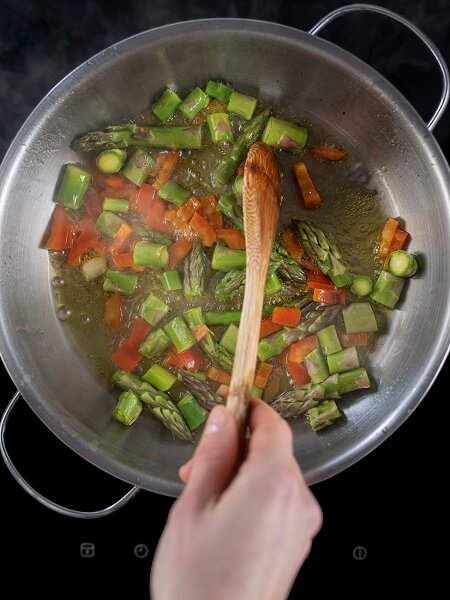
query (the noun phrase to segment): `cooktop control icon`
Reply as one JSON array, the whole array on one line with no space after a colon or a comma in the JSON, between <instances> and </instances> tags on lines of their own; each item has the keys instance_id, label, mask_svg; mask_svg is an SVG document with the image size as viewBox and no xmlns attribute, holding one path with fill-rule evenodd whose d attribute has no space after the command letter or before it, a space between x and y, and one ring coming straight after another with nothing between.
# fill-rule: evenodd
<instances>
[{"instance_id":1,"label":"cooktop control icon","mask_svg":"<svg viewBox=\"0 0 450 600\"><path fill-rule=\"evenodd\" d=\"M95 545L92 543L86 543L86 542L80 544L80 556L84 558L91 558L95 556Z\"/></svg>"},{"instance_id":2,"label":"cooktop control icon","mask_svg":"<svg viewBox=\"0 0 450 600\"><path fill-rule=\"evenodd\" d=\"M142 544L137 544L134 548L134 555L138 558L142 559L147 557L149 553L149 549L146 545L141 543Z\"/></svg>"}]
</instances>

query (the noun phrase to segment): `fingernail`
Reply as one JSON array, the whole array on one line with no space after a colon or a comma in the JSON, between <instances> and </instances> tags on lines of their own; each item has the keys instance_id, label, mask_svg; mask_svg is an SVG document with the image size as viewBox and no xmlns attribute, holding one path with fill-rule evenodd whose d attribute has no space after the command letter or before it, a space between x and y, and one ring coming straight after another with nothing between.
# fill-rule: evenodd
<instances>
[{"instance_id":1,"label":"fingernail","mask_svg":"<svg viewBox=\"0 0 450 600\"><path fill-rule=\"evenodd\" d=\"M226 412L225 414L226 408L217 406L211 412L206 424L204 432L206 434L217 433L221 429L224 424L226 420Z\"/></svg>"}]
</instances>

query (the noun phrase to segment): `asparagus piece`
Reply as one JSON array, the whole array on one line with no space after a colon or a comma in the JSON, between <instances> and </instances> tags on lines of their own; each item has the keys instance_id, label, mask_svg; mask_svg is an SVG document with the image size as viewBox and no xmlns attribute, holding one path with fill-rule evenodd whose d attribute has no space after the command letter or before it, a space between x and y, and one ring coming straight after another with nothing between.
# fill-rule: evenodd
<instances>
[{"instance_id":1,"label":"asparagus piece","mask_svg":"<svg viewBox=\"0 0 450 600\"><path fill-rule=\"evenodd\" d=\"M306 252L310 257L316 260L320 268L324 274L329 276L333 282L338 288L352 283L354 277L350 271L349 267L338 247L328 239L322 230L316 226L296 219L294 222L296 229Z\"/></svg>"},{"instance_id":2,"label":"asparagus piece","mask_svg":"<svg viewBox=\"0 0 450 600\"><path fill-rule=\"evenodd\" d=\"M388 271L393 275L404 278L409 278L416 274L418 267L415 257L405 250L396 250L389 255L388 260Z\"/></svg>"},{"instance_id":3,"label":"asparagus piece","mask_svg":"<svg viewBox=\"0 0 450 600\"><path fill-rule=\"evenodd\" d=\"M192 433L186 423L181 413L167 395L162 392L156 392L152 393L146 390L140 397L146 408L168 429L178 438L184 441L193 441Z\"/></svg>"},{"instance_id":4,"label":"asparagus piece","mask_svg":"<svg viewBox=\"0 0 450 600\"><path fill-rule=\"evenodd\" d=\"M304 362L306 368L310 377L312 383L316 384L322 382L329 377L330 373L328 369L327 362L322 353L321 348L316 348L306 355Z\"/></svg>"},{"instance_id":5,"label":"asparagus piece","mask_svg":"<svg viewBox=\"0 0 450 600\"><path fill-rule=\"evenodd\" d=\"M227 109L228 111L244 118L249 121L252 117L257 104L257 98L243 94L233 91L229 99Z\"/></svg>"},{"instance_id":6,"label":"asparagus piece","mask_svg":"<svg viewBox=\"0 0 450 600\"><path fill-rule=\"evenodd\" d=\"M393 309L399 300L405 279L392 274L387 271L381 271L374 285L373 290L370 296L371 299L392 309Z\"/></svg>"},{"instance_id":7,"label":"asparagus piece","mask_svg":"<svg viewBox=\"0 0 450 600\"><path fill-rule=\"evenodd\" d=\"M364 332L375 332L379 329L376 320L371 304L368 302L354 302L343 308L342 313L346 331L346 334Z\"/></svg>"},{"instance_id":8,"label":"asparagus piece","mask_svg":"<svg viewBox=\"0 0 450 600\"><path fill-rule=\"evenodd\" d=\"M227 272L215 286L215 298L221 301L233 298L243 293L245 287L246 273L244 269L237 268ZM271 280L271 278L275 273L280 264L274 261L269 264L267 280L265 293L268 294L278 292L282 286L277 277L275 281ZM219 266L225 266L222 261ZM246 252L244 251L233 251L236 252ZM222 268L221 270L226 270Z\"/></svg>"},{"instance_id":9,"label":"asparagus piece","mask_svg":"<svg viewBox=\"0 0 450 600\"><path fill-rule=\"evenodd\" d=\"M150 154L141 148L136 148L130 157L122 170L122 174L130 181L140 187L147 179L154 164L154 160Z\"/></svg>"},{"instance_id":10,"label":"asparagus piece","mask_svg":"<svg viewBox=\"0 0 450 600\"><path fill-rule=\"evenodd\" d=\"M342 414L339 409L334 400L330 400L320 405L309 410L308 411L308 418L313 431L317 431L333 424L335 420L342 416Z\"/></svg>"},{"instance_id":11,"label":"asparagus piece","mask_svg":"<svg viewBox=\"0 0 450 600\"><path fill-rule=\"evenodd\" d=\"M281 291L283 286L275 271L268 275L266 282L265 289L265 295L272 295L276 293Z\"/></svg>"},{"instance_id":12,"label":"asparagus piece","mask_svg":"<svg viewBox=\"0 0 450 600\"><path fill-rule=\"evenodd\" d=\"M170 202L180 207L186 202L191 195L191 192L187 190L172 180L169 180L159 189L158 194L161 198Z\"/></svg>"},{"instance_id":13,"label":"asparagus piece","mask_svg":"<svg viewBox=\"0 0 450 600\"><path fill-rule=\"evenodd\" d=\"M127 390L129 391L123 391L119 396L117 404L112 413L114 418L126 426L130 426L137 420L143 409L142 403L138 396L133 391Z\"/></svg>"},{"instance_id":14,"label":"asparagus piece","mask_svg":"<svg viewBox=\"0 0 450 600\"><path fill-rule=\"evenodd\" d=\"M212 113L207 115L206 119L210 133L212 141L215 143L224 142L233 140L233 133L229 121L228 115L225 113Z\"/></svg>"},{"instance_id":15,"label":"asparagus piece","mask_svg":"<svg viewBox=\"0 0 450 600\"><path fill-rule=\"evenodd\" d=\"M133 392L140 397L144 392L148 391L152 393L156 391L154 387L148 383L143 381L137 376L131 373L128 373L120 369L119 369L112 374L111 382L118 387L124 390L129 390Z\"/></svg>"},{"instance_id":16,"label":"asparagus piece","mask_svg":"<svg viewBox=\"0 0 450 600\"><path fill-rule=\"evenodd\" d=\"M331 375L323 381L321 385L323 385L325 390L325 399L339 399L342 392L343 394L345 390L340 388L340 375L336 373Z\"/></svg>"},{"instance_id":17,"label":"asparagus piece","mask_svg":"<svg viewBox=\"0 0 450 600\"><path fill-rule=\"evenodd\" d=\"M229 372L231 372L233 365L233 357L227 350L218 344L212 332L208 332L200 341L199 344L209 359L217 366ZM199 325L205 324L202 309L198 307L184 312L184 316L192 332Z\"/></svg>"},{"instance_id":18,"label":"asparagus piece","mask_svg":"<svg viewBox=\"0 0 450 600\"><path fill-rule=\"evenodd\" d=\"M270 296L269 300L271 305L292 306L296 306L300 307L305 306L311 302L312 298L312 291L305 285L292 285L285 282L280 291Z\"/></svg>"},{"instance_id":19,"label":"asparagus piece","mask_svg":"<svg viewBox=\"0 0 450 600\"><path fill-rule=\"evenodd\" d=\"M304 284L308 281L305 273L296 260L292 258L283 244L279 242L275 242L272 253L272 261L274 260L279 261L279 265L277 273L283 281L292 282L296 284Z\"/></svg>"},{"instance_id":20,"label":"asparagus piece","mask_svg":"<svg viewBox=\"0 0 450 600\"><path fill-rule=\"evenodd\" d=\"M323 384L307 384L297 389L285 392L276 397L271 404L272 408L278 412L283 418L288 419L296 418L304 412L318 405L321 400L325 399L325 388Z\"/></svg>"},{"instance_id":21,"label":"asparagus piece","mask_svg":"<svg viewBox=\"0 0 450 600\"><path fill-rule=\"evenodd\" d=\"M142 303L139 310L139 315L149 323L153 327L162 319L163 319L166 314L170 310L168 305L160 299L153 294L151 292L145 299Z\"/></svg>"},{"instance_id":22,"label":"asparagus piece","mask_svg":"<svg viewBox=\"0 0 450 600\"><path fill-rule=\"evenodd\" d=\"M223 334L219 343L232 354L234 355L236 350L239 328L235 324L231 323Z\"/></svg>"},{"instance_id":23,"label":"asparagus piece","mask_svg":"<svg viewBox=\"0 0 450 600\"><path fill-rule=\"evenodd\" d=\"M250 148L259 138L269 115L269 109L266 109L255 117L244 129L235 142L228 157L222 160L213 171L213 177L219 184L226 184L232 177L243 158Z\"/></svg>"},{"instance_id":24,"label":"asparagus piece","mask_svg":"<svg viewBox=\"0 0 450 600\"><path fill-rule=\"evenodd\" d=\"M110 211L103 210L98 217L96 221L96 229L105 236L112 238L114 238L117 233L119 229L125 222L122 218Z\"/></svg>"},{"instance_id":25,"label":"asparagus piece","mask_svg":"<svg viewBox=\"0 0 450 600\"><path fill-rule=\"evenodd\" d=\"M144 127L133 124L120 125L107 127L105 131L93 131L75 140L72 144L74 151L85 152L115 148L126 148L130 146L165 148L174 150L185 149L200 149L202 145L202 125L182 126L154 126Z\"/></svg>"},{"instance_id":26,"label":"asparagus piece","mask_svg":"<svg viewBox=\"0 0 450 600\"><path fill-rule=\"evenodd\" d=\"M243 194L243 176L239 175L237 175L233 183L232 188L233 192L237 199L238 198L242 198Z\"/></svg>"},{"instance_id":27,"label":"asparagus piece","mask_svg":"<svg viewBox=\"0 0 450 600\"><path fill-rule=\"evenodd\" d=\"M109 174L116 173L122 168L127 158L127 154L125 150L116 148L111 148L113 149L103 151L99 154L96 159L96 165L99 171L105 174Z\"/></svg>"},{"instance_id":28,"label":"asparagus piece","mask_svg":"<svg viewBox=\"0 0 450 600\"><path fill-rule=\"evenodd\" d=\"M162 328L154 330L150 333L144 341L139 348L139 352L144 356L150 360L158 358L170 347L171 343L170 339L166 334Z\"/></svg>"},{"instance_id":29,"label":"asparagus piece","mask_svg":"<svg viewBox=\"0 0 450 600\"><path fill-rule=\"evenodd\" d=\"M110 197L104 197L102 205L103 211L107 211L124 213L128 213L129 209L129 201L125 199L114 198Z\"/></svg>"},{"instance_id":30,"label":"asparagus piece","mask_svg":"<svg viewBox=\"0 0 450 600\"><path fill-rule=\"evenodd\" d=\"M290 344L316 332L334 321L338 314L341 308L339 305L323 305L315 303L310 303L309 308L303 310L302 319L297 328L284 328L278 332L259 341L258 348L258 359L263 362L282 353Z\"/></svg>"},{"instance_id":31,"label":"asparagus piece","mask_svg":"<svg viewBox=\"0 0 450 600\"><path fill-rule=\"evenodd\" d=\"M224 399L215 392L208 383L198 380L195 374L176 368L172 370L179 375L187 389L192 393L202 407L208 410L212 410L216 404L224 404Z\"/></svg>"},{"instance_id":32,"label":"asparagus piece","mask_svg":"<svg viewBox=\"0 0 450 600\"><path fill-rule=\"evenodd\" d=\"M114 269L110 269L105 272L105 276L103 284L103 290L106 292L118 292L126 295L130 295L134 292L138 282L138 275L124 271L120 271Z\"/></svg>"},{"instance_id":33,"label":"asparagus piece","mask_svg":"<svg viewBox=\"0 0 450 600\"><path fill-rule=\"evenodd\" d=\"M273 117L268 120L265 130L263 134L262 141L266 143L270 146L295 153L297 153L301 151L305 144L308 136L308 130L304 127L295 125L286 121Z\"/></svg>"},{"instance_id":34,"label":"asparagus piece","mask_svg":"<svg viewBox=\"0 0 450 600\"><path fill-rule=\"evenodd\" d=\"M191 430L192 431L199 427L207 418L208 413L196 400L192 394L188 393L179 401L177 406Z\"/></svg>"},{"instance_id":35,"label":"asparagus piece","mask_svg":"<svg viewBox=\"0 0 450 600\"><path fill-rule=\"evenodd\" d=\"M177 380L177 378L172 373L163 367L157 364L153 364L146 372L142 377L143 380L149 383L157 389L161 391L169 391Z\"/></svg>"},{"instance_id":36,"label":"asparagus piece","mask_svg":"<svg viewBox=\"0 0 450 600\"><path fill-rule=\"evenodd\" d=\"M327 361L330 374L339 373L343 373L347 371L350 371L359 367L359 359L357 351L355 346L351 346L333 354L327 355Z\"/></svg>"},{"instance_id":37,"label":"asparagus piece","mask_svg":"<svg viewBox=\"0 0 450 600\"><path fill-rule=\"evenodd\" d=\"M81 206L90 183L92 176L87 172L72 164L67 164L56 196L56 202L66 207L78 210Z\"/></svg>"},{"instance_id":38,"label":"asparagus piece","mask_svg":"<svg viewBox=\"0 0 450 600\"><path fill-rule=\"evenodd\" d=\"M164 330L175 347L177 352L181 353L195 345L196 341L189 328L182 317L179 315L175 317L164 326Z\"/></svg>"},{"instance_id":39,"label":"asparagus piece","mask_svg":"<svg viewBox=\"0 0 450 600\"><path fill-rule=\"evenodd\" d=\"M176 269L172 271L167 271L159 275L160 282L162 287L167 291L177 291L182 289L183 287L179 273Z\"/></svg>"},{"instance_id":40,"label":"asparagus piece","mask_svg":"<svg viewBox=\"0 0 450 600\"><path fill-rule=\"evenodd\" d=\"M206 256L201 243L199 239L195 240L191 251L184 260L184 276L183 289L185 297L201 296L204 292L205 284Z\"/></svg>"},{"instance_id":41,"label":"asparagus piece","mask_svg":"<svg viewBox=\"0 0 450 600\"><path fill-rule=\"evenodd\" d=\"M206 107L209 102L209 96L198 87L197 87L192 90L184 100L178 105L178 109L191 121L202 109Z\"/></svg>"},{"instance_id":42,"label":"asparagus piece","mask_svg":"<svg viewBox=\"0 0 450 600\"><path fill-rule=\"evenodd\" d=\"M353 281L351 285L351 292L355 295L359 297L365 297L369 295L372 291L373 286L372 281L369 277L365 276L357 276Z\"/></svg>"},{"instance_id":43,"label":"asparagus piece","mask_svg":"<svg viewBox=\"0 0 450 600\"><path fill-rule=\"evenodd\" d=\"M204 319L206 324L211 326L218 325L222 325L226 326L232 323L239 324L241 317L242 312L239 310L234 311L223 312L204 312Z\"/></svg>"},{"instance_id":44,"label":"asparagus piece","mask_svg":"<svg viewBox=\"0 0 450 600\"><path fill-rule=\"evenodd\" d=\"M218 205L223 214L228 218L233 225L241 231L244 232L243 217L242 207L239 204L236 199L232 194L228 194L219 197Z\"/></svg>"},{"instance_id":45,"label":"asparagus piece","mask_svg":"<svg viewBox=\"0 0 450 600\"><path fill-rule=\"evenodd\" d=\"M151 107L154 114L162 121L167 121L171 119L175 113L176 109L182 101L180 97L171 89L167 88L156 102Z\"/></svg>"},{"instance_id":46,"label":"asparagus piece","mask_svg":"<svg viewBox=\"0 0 450 600\"><path fill-rule=\"evenodd\" d=\"M246 250L236 250L228 248L219 244L215 245L211 262L211 269L226 272L238 269L245 269L246 263Z\"/></svg>"},{"instance_id":47,"label":"asparagus piece","mask_svg":"<svg viewBox=\"0 0 450 600\"><path fill-rule=\"evenodd\" d=\"M144 241L136 242L133 252L133 260L135 264L150 267L163 267L167 266L169 259L167 245Z\"/></svg>"},{"instance_id":48,"label":"asparagus piece","mask_svg":"<svg viewBox=\"0 0 450 600\"><path fill-rule=\"evenodd\" d=\"M167 245L173 243L171 237L163 233L158 232L147 228L137 221L132 221L131 223L134 231L136 235L146 239L148 241L161 244Z\"/></svg>"},{"instance_id":49,"label":"asparagus piece","mask_svg":"<svg viewBox=\"0 0 450 600\"><path fill-rule=\"evenodd\" d=\"M206 94L212 97L224 102L228 102L233 91L233 89L226 85L215 81L209 80L205 89Z\"/></svg>"},{"instance_id":50,"label":"asparagus piece","mask_svg":"<svg viewBox=\"0 0 450 600\"><path fill-rule=\"evenodd\" d=\"M359 389L370 388L370 380L367 373L366 369L361 367L342 373L338 374L338 392L341 394L357 390Z\"/></svg>"},{"instance_id":51,"label":"asparagus piece","mask_svg":"<svg viewBox=\"0 0 450 600\"><path fill-rule=\"evenodd\" d=\"M317 335L319 340L320 346L324 354L327 355L332 354L338 352L342 349L338 336L335 325L333 323L327 327L318 331Z\"/></svg>"}]
</instances>

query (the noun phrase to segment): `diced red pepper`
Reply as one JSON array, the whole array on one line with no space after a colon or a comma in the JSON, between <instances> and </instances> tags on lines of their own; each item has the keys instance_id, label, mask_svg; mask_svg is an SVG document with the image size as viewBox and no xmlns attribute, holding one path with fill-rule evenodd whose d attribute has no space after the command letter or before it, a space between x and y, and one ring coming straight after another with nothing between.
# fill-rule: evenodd
<instances>
[{"instance_id":1,"label":"diced red pepper","mask_svg":"<svg viewBox=\"0 0 450 600\"><path fill-rule=\"evenodd\" d=\"M212 365L210 365L207 370L207 377L213 381L229 386L231 382L231 378L230 374L223 370L219 369Z\"/></svg>"},{"instance_id":2,"label":"diced red pepper","mask_svg":"<svg viewBox=\"0 0 450 600\"><path fill-rule=\"evenodd\" d=\"M169 353L163 361L163 366L168 367L172 366L194 372L202 370L203 366L203 355L195 348L190 348L178 354L175 349Z\"/></svg>"},{"instance_id":3,"label":"diced red pepper","mask_svg":"<svg viewBox=\"0 0 450 600\"><path fill-rule=\"evenodd\" d=\"M55 205L53 212L50 233L43 245L43 248L54 251L59 251L66 250L72 247L75 235L74 229L69 219L67 211L61 205Z\"/></svg>"},{"instance_id":4,"label":"diced red pepper","mask_svg":"<svg viewBox=\"0 0 450 600\"><path fill-rule=\"evenodd\" d=\"M136 188L135 184L126 181L123 185L119 186L111 186L101 191L99 194L100 199L102 200L107 197L123 199L129 200L135 192Z\"/></svg>"},{"instance_id":5,"label":"diced red pepper","mask_svg":"<svg viewBox=\"0 0 450 600\"><path fill-rule=\"evenodd\" d=\"M296 307L275 307L273 310L271 320L275 323L284 326L296 327L299 324L301 316L301 312L300 308Z\"/></svg>"},{"instance_id":6,"label":"diced red pepper","mask_svg":"<svg viewBox=\"0 0 450 600\"><path fill-rule=\"evenodd\" d=\"M287 363L287 369L296 386L301 386L305 384L310 382L310 377L306 368L303 363L298 363L287 360L286 365Z\"/></svg>"},{"instance_id":7,"label":"diced red pepper","mask_svg":"<svg viewBox=\"0 0 450 600\"><path fill-rule=\"evenodd\" d=\"M209 247L213 245L216 240L216 233L214 229L208 221L202 216L197 212L196 212L191 219L189 223L192 228L197 232L204 246Z\"/></svg>"},{"instance_id":8,"label":"diced red pepper","mask_svg":"<svg viewBox=\"0 0 450 600\"><path fill-rule=\"evenodd\" d=\"M237 229L231 228L225 228L221 229L216 229L216 233L217 239L224 241L227 246L232 249L245 250L245 238L243 234Z\"/></svg>"},{"instance_id":9,"label":"diced red pepper","mask_svg":"<svg viewBox=\"0 0 450 600\"><path fill-rule=\"evenodd\" d=\"M75 267L80 265L82 256L92 251L99 255L104 255L106 251L106 242L101 239L99 233L95 227L95 222L89 219L83 219L73 224L77 235L70 250L66 261L69 266Z\"/></svg>"},{"instance_id":10,"label":"diced red pepper","mask_svg":"<svg viewBox=\"0 0 450 600\"><path fill-rule=\"evenodd\" d=\"M293 167L302 198L305 209L318 209L322 203L321 198L312 181L307 168L304 162L300 161L295 163Z\"/></svg>"},{"instance_id":11,"label":"diced red pepper","mask_svg":"<svg viewBox=\"0 0 450 600\"><path fill-rule=\"evenodd\" d=\"M275 365L268 363L260 363L257 369L254 384L255 385L260 388L265 388Z\"/></svg>"},{"instance_id":12,"label":"diced red pepper","mask_svg":"<svg viewBox=\"0 0 450 600\"><path fill-rule=\"evenodd\" d=\"M313 294L313 299L314 301L332 305L337 304L345 305L346 299L345 288L336 288L336 290L315 288Z\"/></svg>"},{"instance_id":13,"label":"diced red pepper","mask_svg":"<svg viewBox=\"0 0 450 600\"><path fill-rule=\"evenodd\" d=\"M207 195L196 196L200 202L202 209L203 214L212 228L216 229L220 229L224 227L223 214L220 209L215 195L211 194Z\"/></svg>"},{"instance_id":14,"label":"diced red pepper","mask_svg":"<svg viewBox=\"0 0 450 600\"><path fill-rule=\"evenodd\" d=\"M133 258L133 251L127 251L125 252L116 252L111 254L111 260L116 268L120 270L129 269L135 272L141 272L145 271L145 267L140 265L135 265Z\"/></svg>"},{"instance_id":15,"label":"diced red pepper","mask_svg":"<svg viewBox=\"0 0 450 600\"><path fill-rule=\"evenodd\" d=\"M165 152L158 155L155 166L152 170L152 174L155 178L153 185L157 191L170 179L176 167L180 157L180 152Z\"/></svg>"},{"instance_id":16,"label":"diced red pepper","mask_svg":"<svg viewBox=\"0 0 450 600\"><path fill-rule=\"evenodd\" d=\"M321 272L317 273L308 273L307 287L311 289L316 289L316 288L335 291L336 287L332 282L330 278L325 275Z\"/></svg>"},{"instance_id":17,"label":"diced red pepper","mask_svg":"<svg viewBox=\"0 0 450 600\"><path fill-rule=\"evenodd\" d=\"M127 341L129 345L137 349L144 341L151 331L152 328L148 322L141 318L137 318L133 325L133 327Z\"/></svg>"},{"instance_id":18,"label":"diced red pepper","mask_svg":"<svg viewBox=\"0 0 450 600\"><path fill-rule=\"evenodd\" d=\"M306 356L308 354L313 350L319 347L319 343L317 335L311 335L291 344L288 351L287 360L294 363L298 364L302 363Z\"/></svg>"},{"instance_id":19,"label":"diced red pepper","mask_svg":"<svg viewBox=\"0 0 450 600\"><path fill-rule=\"evenodd\" d=\"M104 319L106 323L110 329L116 332L121 332L123 328L122 301L121 295L117 293L108 297L105 302Z\"/></svg>"},{"instance_id":20,"label":"diced red pepper","mask_svg":"<svg viewBox=\"0 0 450 600\"><path fill-rule=\"evenodd\" d=\"M298 262L300 262L303 257L305 253L304 249L295 233L292 228L288 228L283 231L282 238L288 252L292 258Z\"/></svg>"},{"instance_id":21,"label":"diced red pepper","mask_svg":"<svg viewBox=\"0 0 450 600\"><path fill-rule=\"evenodd\" d=\"M126 341L123 341L115 351L112 356L112 362L116 364L120 368L127 372L130 372L135 369L143 358L142 354L138 352L138 350L132 346Z\"/></svg>"},{"instance_id":22,"label":"diced red pepper","mask_svg":"<svg viewBox=\"0 0 450 600\"><path fill-rule=\"evenodd\" d=\"M123 175L117 174L110 174L105 176L105 182L108 188L109 187L120 188L124 186L127 182Z\"/></svg>"},{"instance_id":23,"label":"diced red pepper","mask_svg":"<svg viewBox=\"0 0 450 600\"><path fill-rule=\"evenodd\" d=\"M283 326L275 323L274 324L271 318L267 318L269 319L264 319L261 321L260 330L260 339L268 336L281 330Z\"/></svg>"},{"instance_id":24,"label":"diced red pepper","mask_svg":"<svg viewBox=\"0 0 450 600\"><path fill-rule=\"evenodd\" d=\"M147 183L143 183L139 188L137 188L130 198L130 211L134 213L146 215L151 211L157 191L155 187Z\"/></svg>"},{"instance_id":25,"label":"diced red pepper","mask_svg":"<svg viewBox=\"0 0 450 600\"><path fill-rule=\"evenodd\" d=\"M180 239L172 243L168 248L169 259L168 266L168 270L172 270L188 255L192 248L192 243L185 239Z\"/></svg>"},{"instance_id":26,"label":"diced red pepper","mask_svg":"<svg viewBox=\"0 0 450 600\"><path fill-rule=\"evenodd\" d=\"M408 232L398 227L395 231L394 236L390 245L388 251L384 265L384 269L388 271L388 259L391 253L397 250L403 249L406 245L410 236Z\"/></svg>"},{"instance_id":27,"label":"diced red pepper","mask_svg":"<svg viewBox=\"0 0 450 600\"><path fill-rule=\"evenodd\" d=\"M316 147L310 148L310 152L314 157L330 161L338 161L343 159L347 155L344 151L334 147L325 145L321 145Z\"/></svg>"},{"instance_id":28,"label":"diced red pepper","mask_svg":"<svg viewBox=\"0 0 450 600\"><path fill-rule=\"evenodd\" d=\"M129 223L125 222L119 228L115 236L111 245L110 250L111 254L113 254L128 251L132 237L134 232L132 227Z\"/></svg>"},{"instance_id":29,"label":"diced red pepper","mask_svg":"<svg viewBox=\"0 0 450 600\"><path fill-rule=\"evenodd\" d=\"M144 218L144 222L149 228L162 233L172 234L174 230L173 224L167 221L165 217L167 210L166 204L159 197L155 197L152 204L151 209Z\"/></svg>"},{"instance_id":30,"label":"diced red pepper","mask_svg":"<svg viewBox=\"0 0 450 600\"><path fill-rule=\"evenodd\" d=\"M192 332L196 342L200 342L210 331L210 330L206 324L202 324L194 327Z\"/></svg>"},{"instance_id":31,"label":"diced red pepper","mask_svg":"<svg viewBox=\"0 0 450 600\"><path fill-rule=\"evenodd\" d=\"M176 217L180 219L186 223L188 223L196 211L197 212L202 212L201 204L199 200L195 196L191 196L181 207L176 210Z\"/></svg>"},{"instance_id":32,"label":"diced red pepper","mask_svg":"<svg viewBox=\"0 0 450 600\"><path fill-rule=\"evenodd\" d=\"M226 399L229 393L229 386L224 384L222 384L217 388L216 393L221 397Z\"/></svg>"},{"instance_id":33,"label":"diced red pepper","mask_svg":"<svg viewBox=\"0 0 450 600\"><path fill-rule=\"evenodd\" d=\"M102 211L102 202L97 191L93 187L89 187L86 193L86 195L83 203L83 207L87 214L95 221Z\"/></svg>"},{"instance_id":34,"label":"diced red pepper","mask_svg":"<svg viewBox=\"0 0 450 600\"><path fill-rule=\"evenodd\" d=\"M393 218L389 218L386 223L382 231L380 245L378 251L378 255L380 259L384 260L387 256L396 231L399 224L398 220Z\"/></svg>"}]
</instances>

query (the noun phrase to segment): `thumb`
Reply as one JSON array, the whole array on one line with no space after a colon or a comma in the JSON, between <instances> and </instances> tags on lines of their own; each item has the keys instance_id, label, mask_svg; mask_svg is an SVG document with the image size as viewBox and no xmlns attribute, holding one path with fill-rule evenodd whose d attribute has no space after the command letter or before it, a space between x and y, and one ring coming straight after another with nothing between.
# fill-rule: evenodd
<instances>
[{"instance_id":1,"label":"thumb","mask_svg":"<svg viewBox=\"0 0 450 600\"><path fill-rule=\"evenodd\" d=\"M238 456L238 434L235 420L229 411L223 406L216 406L211 412L206 424L202 437L193 457L188 480L183 495L192 499L198 506L202 507L218 498L227 486L234 472Z\"/></svg>"}]
</instances>

